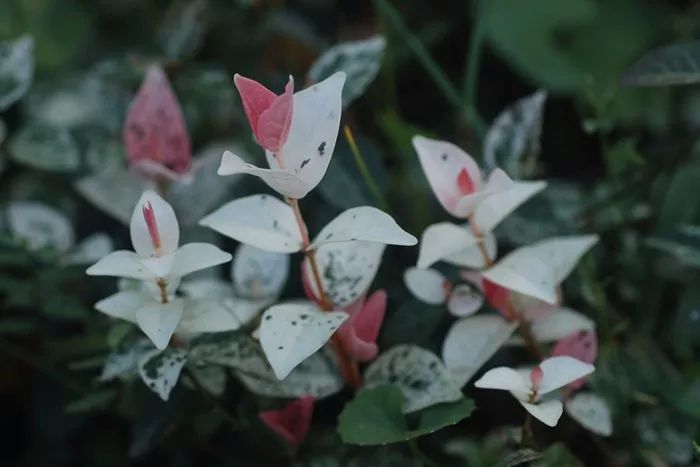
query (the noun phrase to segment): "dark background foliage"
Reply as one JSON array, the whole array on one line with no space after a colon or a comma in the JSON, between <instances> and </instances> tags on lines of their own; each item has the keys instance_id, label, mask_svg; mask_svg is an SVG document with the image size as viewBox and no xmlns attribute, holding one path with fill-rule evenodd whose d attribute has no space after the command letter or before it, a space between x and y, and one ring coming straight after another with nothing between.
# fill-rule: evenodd
<instances>
[{"instance_id":1,"label":"dark background foliage","mask_svg":"<svg viewBox=\"0 0 700 467\"><path fill-rule=\"evenodd\" d=\"M250 132L230 77L237 71L279 90L291 72L301 87L310 66L321 52L335 43L383 33L389 44L378 78L344 113L343 123L349 125L393 215L412 234L448 217L433 198L409 141L416 132L454 141L479 159L484 130L505 106L541 88L548 92L536 177L549 180L550 188L523 207L497 231L503 250L552 235L596 231L603 240L565 286L568 304L595 319L601 346L593 386L613 408L615 431L610 440L588 435L567 419L555 430L536 429L541 444L556 443L539 465L579 465L572 455L587 465L691 465L700 416L699 310L696 237L677 239L678 226L700 224L700 163L696 146L700 117L699 87L623 87L619 79L632 63L654 47L691 40L699 35L700 5L695 1L585 0L405 1L123 0L3 0L0 4L0 40L30 32L35 40L36 73L28 94L1 114L8 134L1 146L0 200L39 199L67 212L81 236L106 230L120 247L129 245L126 229L80 197L72 186L80 176L123 159L120 131L125 110L150 61L164 64L184 109L196 154L212 142L234 142L252 149ZM127 332L91 310L94 302L114 289L113 280L85 280L83 268L59 266L52 251L30 252L6 234L0 238L0 465L287 465L284 449L257 420L256 413L277 403L252 396L232 379L218 404L180 385L165 404L138 381L98 386L94 381L106 353ZM466 421L420 440L423 451L439 465L495 465L505 452L499 426L521 423L522 412L508 396L466 387L480 408ZM383 348L407 341L437 350L451 319L442 311L411 301L401 281L402 270L415 263L417 249L389 250L376 283L389 289L389 315L379 341ZM317 403L312 433L298 460L300 465L409 465L420 462L406 444L362 449L342 444L335 430L337 415L353 394L347 391ZM333 162L352 183L348 188L329 175L304 204L313 231L353 200L376 204L357 169L346 141L340 137ZM23 147L15 143L23 129L37 121L68 128L80 162L64 173L30 169L20 163ZM654 247L653 239L671 242L695 243L675 257ZM262 190L259 181L244 180L229 190L228 198ZM295 260L286 296L301 295ZM492 363L518 362L518 351L501 352ZM224 414L220 403L237 418L234 425Z\"/></svg>"}]
</instances>

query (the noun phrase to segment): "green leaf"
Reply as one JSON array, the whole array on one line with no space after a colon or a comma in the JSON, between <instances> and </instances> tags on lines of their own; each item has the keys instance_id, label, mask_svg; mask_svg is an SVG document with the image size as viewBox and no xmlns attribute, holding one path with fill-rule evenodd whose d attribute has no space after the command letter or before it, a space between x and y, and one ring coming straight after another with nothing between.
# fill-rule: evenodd
<instances>
[{"instance_id":1,"label":"green leaf","mask_svg":"<svg viewBox=\"0 0 700 467\"><path fill-rule=\"evenodd\" d=\"M541 90L531 95L520 99L500 113L489 129L484 140L483 156L486 167L492 170L498 167L502 168L511 177L519 179L533 177L537 169L537 161L540 150L540 139L546 93Z\"/></svg>"},{"instance_id":2,"label":"green leaf","mask_svg":"<svg viewBox=\"0 0 700 467\"><path fill-rule=\"evenodd\" d=\"M0 43L0 112L5 110L11 105L22 97L30 87L33 78L34 68L34 59L33 54L34 42L31 36L26 35L14 40Z\"/></svg>"},{"instance_id":3,"label":"green leaf","mask_svg":"<svg viewBox=\"0 0 700 467\"><path fill-rule=\"evenodd\" d=\"M378 75L386 46L386 40L381 36L375 36L368 39L337 44L324 52L311 67L308 73L309 79L313 82L319 82L338 71L344 71L347 75L346 84L343 89L343 106L346 107L363 94L368 86Z\"/></svg>"},{"instance_id":4,"label":"green leaf","mask_svg":"<svg viewBox=\"0 0 700 467\"><path fill-rule=\"evenodd\" d=\"M47 124L35 122L22 127L14 138L10 141L9 150L11 156L14 161L32 168L56 172L69 172L78 168L80 164L80 152L77 144L67 129L53 126Z\"/></svg>"},{"instance_id":5,"label":"green leaf","mask_svg":"<svg viewBox=\"0 0 700 467\"><path fill-rule=\"evenodd\" d=\"M407 402L402 410L407 413L445 402L452 402L462 398L461 390L452 379L449 372L437 355L414 345L399 345L381 354L367 369L365 373L365 387L373 387L388 384L394 385L400 389Z\"/></svg>"},{"instance_id":6,"label":"green leaf","mask_svg":"<svg viewBox=\"0 0 700 467\"><path fill-rule=\"evenodd\" d=\"M660 86L694 84L700 81L700 41L671 45L653 50L634 63L624 74L621 79L622 84L634 86Z\"/></svg>"},{"instance_id":7,"label":"green leaf","mask_svg":"<svg viewBox=\"0 0 700 467\"><path fill-rule=\"evenodd\" d=\"M453 425L470 415L474 407L472 400L463 398L455 402L437 405L419 412L418 425L411 430L402 411L404 403L401 390L393 386L381 386L373 388L366 388L359 391L354 399L346 405L339 417L339 423L338 430L344 442L361 445L372 445L392 443L405 441L434 432L449 425Z\"/></svg>"},{"instance_id":8,"label":"green leaf","mask_svg":"<svg viewBox=\"0 0 700 467\"><path fill-rule=\"evenodd\" d=\"M0 335L26 335L32 333L36 327L36 323L27 319L13 318L0 319Z\"/></svg>"}]
</instances>

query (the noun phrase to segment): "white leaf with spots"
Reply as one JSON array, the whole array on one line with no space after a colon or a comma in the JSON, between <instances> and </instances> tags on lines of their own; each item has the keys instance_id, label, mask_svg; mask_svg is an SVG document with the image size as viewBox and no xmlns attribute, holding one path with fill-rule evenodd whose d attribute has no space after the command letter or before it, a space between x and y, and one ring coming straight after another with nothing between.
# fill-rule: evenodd
<instances>
[{"instance_id":1,"label":"white leaf with spots","mask_svg":"<svg viewBox=\"0 0 700 467\"><path fill-rule=\"evenodd\" d=\"M391 216L376 208L367 206L348 209L340 214L325 226L318 235L312 244L311 248L317 248L323 244L339 242L356 241L371 241L386 244L410 246L417 244L417 239L412 235L402 229Z\"/></svg>"},{"instance_id":2,"label":"white leaf with spots","mask_svg":"<svg viewBox=\"0 0 700 467\"><path fill-rule=\"evenodd\" d=\"M379 72L387 41L381 36L374 36L367 39L341 43L329 48L314 62L308 73L309 79L313 82L317 82L329 76L334 72L341 71L345 72L348 78L343 90L343 107L347 106L362 95L371 82L375 79Z\"/></svg>"},{"instance_id":3,"label":"white leaf with spots","mask_svg":"<svg viewBox=\"0 0 700 467\"><path fill-rule=\"evenodd\" d=\"M459 387L454 383L448 370L437 356L426 350L414 345L399 345L381 354L367 369L365 373L365 387L373 387L388 384L397 386L402 392L405 398L405 403L403 409L405 413L411 412L445 402L452 402L463 398Z\"/></svg>"},{"instance_id":4,"label":"white leaf with spots","mask_svg":"<svg viewBox=\"0 0 700 467\"><path fill-rule=\"evenodd\" d=\"M29 201L17 201L8 203L6 207L7 224L12 235L23 240L30 250L34 251L44 248L51 248L60 253L67 252L74 244L74 231L69 219L61 212L56 209L42 203Z\"/></svg>"},{"instance_id":5,"label":"white leaf with spots","mask_svg":"<svg viewBox=\"0 0 700 467\"><path fill-rule=\"evenodd\" d=\"M22 127L11 139L9 145L9 153L12 159L16 162L34 169L56 172L70 172L76 170L80 165L80 148L68 129L39 122L32 121Z\"/></svg>"},{"instance_id":6,"label":"white leaf with spots","mask_svg":"<svg viewBox=\"0 0 700 467\"><path fill-rule=\"evenodd\" d=\"M499 167L512 177L519 178L527 178L533 175L537 168L537 159L539 155L541 130L546 93L541 90L533 94L518 100L499 114L489 129L484 139L483 156L487 168L492 169Z\"/></svg>"},{"instance_id":7,"label":"white leaf with spots","mask_svg":"<svg viewBox=\"0 0 700 467\"><path fill-rule=\"evenodd\" d=\"M517 327L516 323L508 322L500 316L493 314L473 316L458 320L452 325L445 338L442 349L442 358L453 379L460 387L465 385L473 376L506 342Z\"/></svg>"},{"instance_id":8,"label":"white leaf with spots","mask_svg":"<svg viewBox=\"0 0 700 467\"><path fill-rule=\"evenodd\" d=\"M236 250L233 261L231 275L237 296L254 300L275 298L279 296L286 283L289 270L289 255L265 251L249 245L241 244Z\"/></svg>"},{"instance_id":9,"label":"white leaf with spots","mask_svg":"<svg viewBox=\"0 0 700 467\"><path fill-rule=\"evenodd\" d=\"M582 392L577 394L565 401L565 409L568 415L578 422L583 427L592 432L602 436L610 436L613 431L612 419L609 407L604 400L595 394L590 392Z\"/></svg>"},{"instance_id":10,"label":"white leaf with spots","mask_svg":"<svg viewBox=\"0 0 700 467\"><path fill-rule=\"evenodd\" d=\"M32 37L28 35L24 35L15 40L5 41L0 44L0 112L5 110L24 95L29 88L32 82L34 71L34 42Z\"/></svg>"},{"instance_id":11,"label":"white leaf with spots","mask_svg":"<svg viewBox=\"0 0 700 467\"><path fill-rule=\"evenodd\" d=\"M186 351L182 349L171 349L173 348L162 351L156 350L145 354L139 364L139 373L144 383L163 400L167 401L179 378L182 369L186 363L188 356Z\"/></svg>"},{"instance_id":12,"label":"white leaf with spots","mask_svg":"<svg viewBox=\"0 0 700 467\"><path fill-rule=\"evenodd\" d=\"M343 308L356 300L367 291L375 277L380 265L385 245L375 242L354 241L356 242L332 243L321 245L316 252L316 258L324 288L335 307ZM309 284L314 295L318 297L319 293L316 286L308 259L303 262L304 274L310 279Z\"/></svg>"},{"instance_id":13,"label":"white leaf with spots","mask_svg":"<svg viewBox=\"0 0 700 467\"><path fill-rule=\"evenodd\" d=\"M283 380L300 363L320 349L347 318L348 314L341 311L326 312L322 311L312 304L280 304L269 308L263 314L260 327L260 342L267 358L271 365L278 379Z\"/></svg>"},{"instance_id":14,"label":"white leaf with spots","mask_svg":"<svg viewBox=\"0 0 700 467\"><path fill-rule=\"evenodd\" d=\"M267 195L253 195L233 200L202 219L199 224L213 229L221 234L246 244L268 251L280 253L292 253L302 250L302 238L291 207L277 198Z\"/></svg>"}]
</instances>

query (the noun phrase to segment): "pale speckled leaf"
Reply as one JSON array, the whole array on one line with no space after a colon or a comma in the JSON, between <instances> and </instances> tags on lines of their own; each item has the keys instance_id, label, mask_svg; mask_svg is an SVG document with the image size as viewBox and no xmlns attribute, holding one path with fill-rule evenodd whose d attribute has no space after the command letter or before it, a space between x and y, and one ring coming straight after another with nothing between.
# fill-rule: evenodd
<instances>
[{"instance_id":1,"label":"pale speckled leaf","mask_svg":"<svg viewBox=\"0 0 700 467\"><path fill-rule=\"evenodd\" d=\"M347 318L348 314L341 311L326 312L321 310L314 304L297 304L289 303L272 306L263 313L259 330L262 348L278 379L282 380L301 362L320 349Z\"/></svg>"},{"instance_id":2,"label":"pale speckled leaf","mask_svg":"<svg viewBox=\"0 0 700 467\"><path fill-rule=\"evenodd\" d=\"M289 269L289 255L265 251L249 245L241 244L236 250L231 268L231 275L237 296L250 299L267 299L279 296L287 280Z\"/></svg>"},{"instance_id":3,"label":"pale speckled leaf","mask_svg":"<svg viewBox=\"0 0 700 467\"><path fill-rule=\"evenodd\" d=\"M314 82L318 82L338 71L344 71L348 77L343 91L342 99L344 108L361 96L369 85L376 77L380 69L386 45L385 39L381 36L375 36L363 40L340 43L326 50L314 63L308 73L309 79Z\"/></svg>"},{"instance_id":4,"label":"pale speckled leaf","mask_svg":"<svg viewBox=\"0 0 700 467\"><path fill-rule=\"evenodd\" d=\"M146 386L158 395L162 400L167 401L172 390L175 386L179 378L181 371L188 359L188 355L186 351L181 349L168 348L162 351L155 350L144 355L139 364L139 374Z\"/></svg>"},{"instance_id":5,"label":"pale speckled leaf","mask_svg":"<svg viewBox=\"0 0 700 467\"><path fill-rule=\"evenodd\" d=\"M389 384L397 386L405 397L405 403L403 409L405 413L411 412L445 402L452 402L462 398L462 394L459 388L453 381L449 372L440 359L432 353L419 347L411 345L399 345L381 354L367 369L365 373L365 384L367 388Z\"/></svg>"},{"instance_id":6,"label":"pale speckled leaf","mask_svg":"<svg viewBox=\"0 0 700 467\"><path fill-rule=\"evenodd\" d=\"M613 431L612 420L610 410L604 400L595 394L588 392L582 392L575 395L571 398L565 401L565 409L567 414L588 430L602 436L610 436Z\"/></svg>"},{"instance_id":7,"label":"pale speckled leaf","mask_svg":"<svg viewBox=\"0 0 700 467\"><path fill-rule=\"evenodd\" d=\"M74 231L69 219L61 212L54 208L39 202L25 201L10 202L6 207L7 224L12 234L26 242L27 248L33 251L48 247L62 253L67 251L74 246Z\"/></svg>"},{"instance_id":8,"label":"pale speckled leaf","mask_svg":"<svg viewBox=\"0 0 700 467\"><path fill-rule=\"evenodd\" d=\"M510 176L516 178L528 178L535 175L540 148L540 138L546 93L540 90L529 96L520 99L500 113L488 131L484 140L483 157L487 168L492 170L498 167L502 168Z\"/></svg>"},{"instance_id":9,"label":"pale speckled leaf","mask_svg":"<svg viewBox=\"0 0 700 467\"><path fill-rule=\"evenodd\" d=\"M30 87L33 78L34 70L34 42L31 36L25 35L13 40L7 41L0 43L0 112L5 110L11 105L22 97Z\"/></svg>"},{"instance_id":10,"label":"pale speckled leaf","mask_svg":"<svg viewBox=\"0 0 700 467\"><path fill-rule=\"evenodd\" d=\"M197 384L215 396L220 396L225 392L227 378L227 374L224 368L217 366L210 366L204 365L202 366L194 364L196 365L188 365L188 369L197 381ZM192 384L189 380L188 383Z\"/></svg>"},{"instance_id":11,"label":"pale speckled leaf","mask_svg":"<svg viewBox=\"0 0 700 467\"><path fill-rule=\"evenodd\" d=\"M685 85L700 82L700 40L685 43L675 44L655 49L645 55L630 67L624 74L621 79L622 84L634 86L656 86Z\"/></svg>"},{"instance_id":12,"label":"pale speckled leaf","mask_svg":"<svg viewBox=\"0 0 700 467\"><path fill-rule=\"evenodd\" d=\"M124 344L109 354L104 364L101 374L98 379L100 381L108 381L116 378L125 379L135 376L138 370L138 365L144 355L154 349L153 344L147 339L141 339L130 342Z\"/></svg>"},{"instance_id":13,"label":"pale speckled leaf","mask_svg":"<svg viewBox=\"0 0 700 467\"><path fill-rule=\"evenodd\" d=\"M38 122L34 122L22 127L19 131L11 140L9 146L9 152L12 159L18 163L36 169L58 172L69 172L77 169L80 165L80 150L72 135L67 129Z\"/></svg>"},{"instance_id":14,"label":"pale speckled leaf","mask_svg":"<svg viewBox=\"0 0 700 467\"><path fill-rule=\"evenodd\" d=\"M115 249L111 238L107 234L99 232L91 235L83 239L63 260L69 264L89 264L97 261L110 253Z\"/></svg>"},{"instance_id":15,"label":"pale speckled leaf","mask_svg":"<svg viewBox=\"0 0 700 467\"><path fill-rule=\"evenodd\" d=\"M377 273L385 247L382 243L355 241L354 242L334 243L324 244L317 249L316 257L325 290L331 300L336 307L342 308L353 302L367 291ZM308 260L304 261L305 274L310 278L313 276ZM310 283L313 293L318 296L315 282L311 279Z\"/></svg>"}]
</instances>

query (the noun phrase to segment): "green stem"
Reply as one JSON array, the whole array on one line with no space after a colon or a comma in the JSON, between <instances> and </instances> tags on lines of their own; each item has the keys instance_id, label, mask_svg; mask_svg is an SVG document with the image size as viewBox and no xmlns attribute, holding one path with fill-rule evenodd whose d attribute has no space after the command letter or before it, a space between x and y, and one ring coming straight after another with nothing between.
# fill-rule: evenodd
<instances>
[{"instance_id":1,"label":"green stem","mask_svg":"<svg viewBox=\"0 0 700 467\"><path fill-rule=\"evenodd\" d=\"M353 155L356 163L367 186L381 209L388 212L389 210L389 206L378 185L368 169L363 156L348 125L344 125L344 134Z\"/></svg>"}]
</instances>

